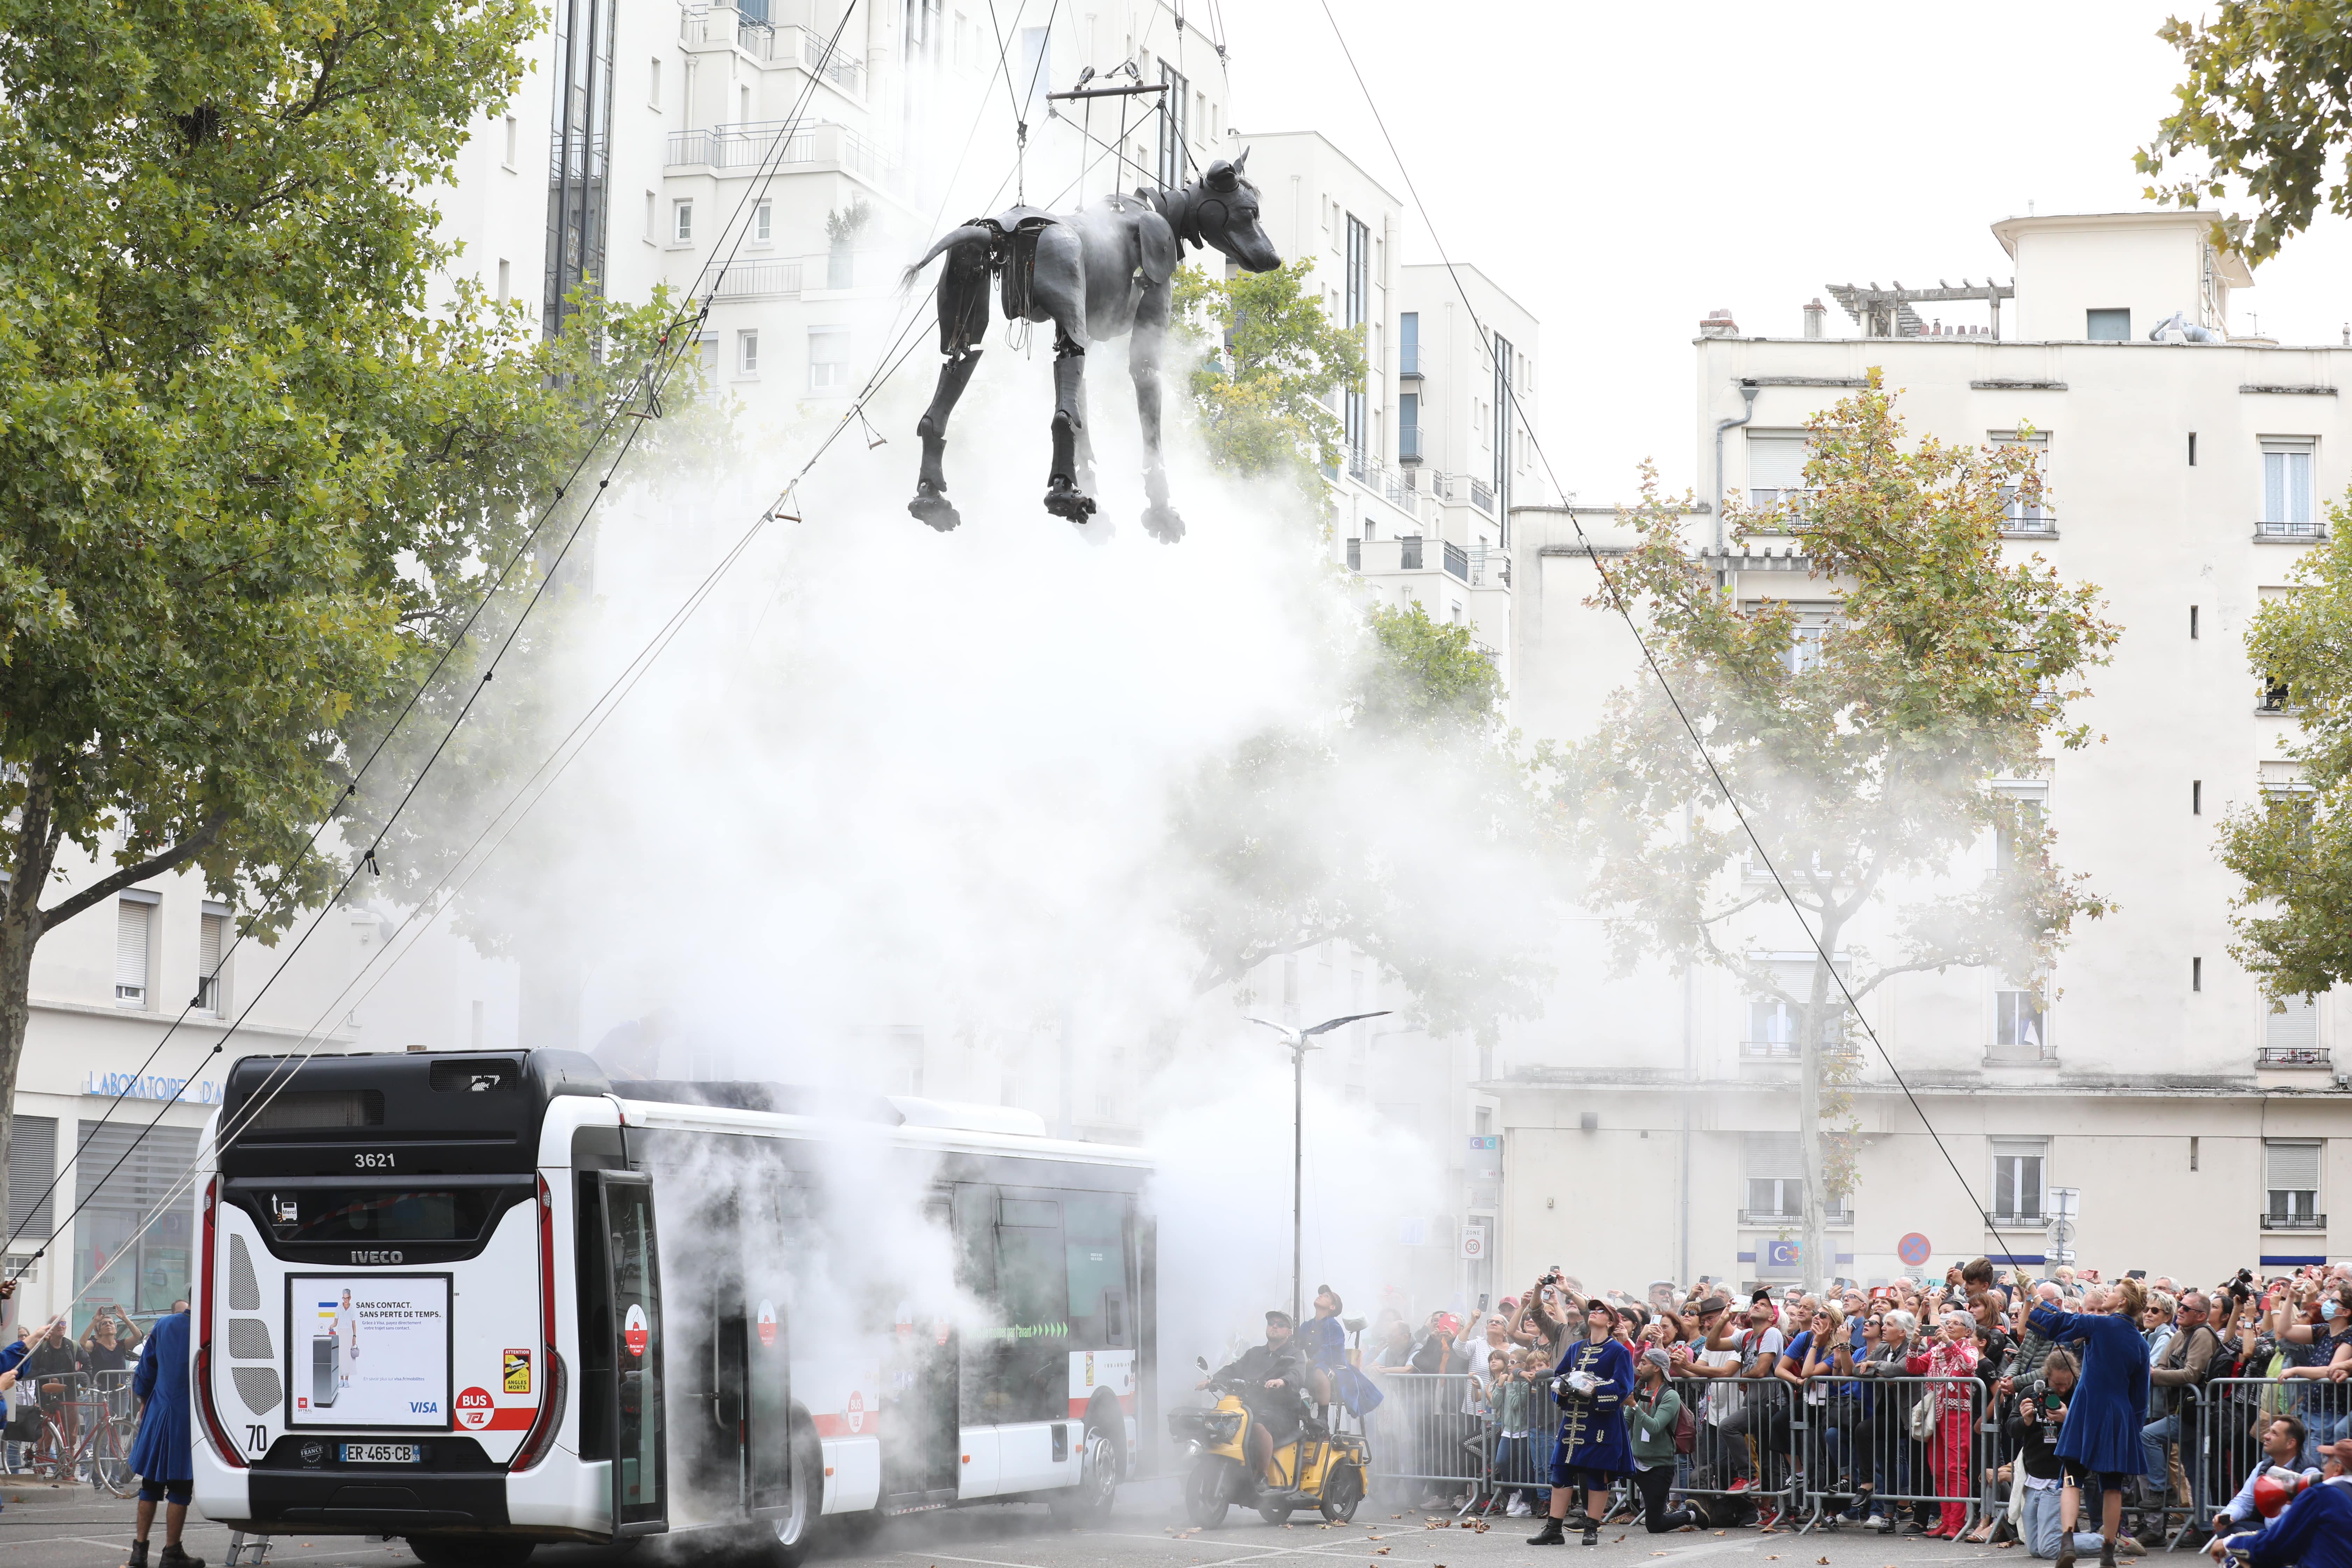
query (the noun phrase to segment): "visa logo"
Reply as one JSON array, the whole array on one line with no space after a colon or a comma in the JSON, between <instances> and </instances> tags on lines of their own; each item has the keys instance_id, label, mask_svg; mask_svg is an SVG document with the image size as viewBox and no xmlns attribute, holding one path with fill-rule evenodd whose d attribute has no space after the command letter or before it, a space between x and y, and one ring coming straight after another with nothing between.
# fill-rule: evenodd
<instances>
[{"instance_id":1,"label":"visa logo","mask_svg":"<svg viewBox=\"0 0 2352 1568\"><path fill-rule=\"evenodd\" d=\"M412 1413L425 1415L437 1414L437 1402L428 1401L411 1401L410 1407Z\"/></svg>"}]
</instances>

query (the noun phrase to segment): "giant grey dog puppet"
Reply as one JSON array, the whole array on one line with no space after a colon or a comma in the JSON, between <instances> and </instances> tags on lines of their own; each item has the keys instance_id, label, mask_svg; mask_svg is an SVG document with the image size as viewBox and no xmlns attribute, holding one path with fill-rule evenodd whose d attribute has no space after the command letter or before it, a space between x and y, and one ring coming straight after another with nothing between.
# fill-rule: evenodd
<instances>
[{"instance_id":1,"label":"giant grey dog puppet","mask_svg":"<svg viewBox=\"0 0 2352 1568\"><path fill-rule=\"evenodd\" d=\"M1006 319L1055 323L1055 408L1052 425L1053 459L1044 506L1054 514L1082 525L1096 510L1092 452L1085 424L1084 356L1092 342L1131 333L1130 363L1145 451L1146 530L1171 543L1184 532L1181 518L1169 504L1161 447L1160 353L1170 319L1174 275L1185 245L1212 247L1250 272L1265 272L1282 261L1259 223L1259 191L1243 175L1247 152L1237 160L1215 162L1182 190L1115 195L1065 216L1022 206L961 226L940 238L905 274L909 284L934 258L947 257L938 292L942 366L932 403L918 425L923 448L918 491L908 510L940 531L958 527L961 516L947 499L943 460L947 423L977 363L989 319L988 279L997 275Z\"/></svg>"}]
</instances>

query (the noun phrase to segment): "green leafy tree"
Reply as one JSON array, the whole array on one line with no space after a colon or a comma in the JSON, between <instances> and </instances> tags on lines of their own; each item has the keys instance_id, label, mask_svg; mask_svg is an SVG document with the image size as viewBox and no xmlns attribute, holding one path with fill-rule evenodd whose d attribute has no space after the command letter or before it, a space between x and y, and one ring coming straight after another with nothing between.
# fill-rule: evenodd
<instances>
[{"instance_id":1,"label":"green leafy tree","mask_svg":"<svg viewBox=\"0 0 2352 1568\"><path fill-rule=\"evenodd\" d=\"M451 258L420 191L446 176L467 133L510 96L539 16L527 0L211 0L195 6L137 0L71 9L0 3L0 847L12 877L0 912L0 1128L12 1111L32 958L43 934L146 878L193 868L267 940L332 887L348 839L310 837L484 585L486 564L509 556L613 399L635 384L659 332L660 307L622 311L593 300L559 342L541 345L526 310L493 310L470 286L434 310L426 287ZM68 844L111 868L71 894L50 898ZM445 672L468 680L470 647Z\"/></svg>"},{"instance_id":2,"label":"green leafy tree","mask_svg":"<svg viewBox=\"0 0 2352 1568\"><path fill-rule=\"evenodd\" d=\"M1190 397L1213 461L1246 475L1287 475L1320 498L1316 468L1331 469L1342 459L1343 424L1328 401L1335 388L1361 384L1366 374L1363 331L1333 324L1318 295L1304 287L1314 267L1311 258L1300 258L1269 272L1219 279L1193 264L1179 268L1173 314L1198 353L1191 376Z\"/></svg>"},{"instance_id":3,"label":"green leafy tree","mask_svg":"<svg viewBox=\"0 0 2352 1568\"><path fill-rule=\"evenodd\" d=\"M2352 504L2333 503L2329 535L2295 567L2296 593L2262 605L2246 637L2252 666L2273 691L2282 688L2302 731L2284 754L2303 766L2303 775L2294 788L2272 793L2225 818L2218 838L2221 861L2243 880L2232 915L2238 936L2231 953L2258 977L2273 1001L2324 992L2352 978Z\"/></svg>"},{"instance_id":4,"label":"green leafy tree","mask_svg":"<svg viewBox=\"0 0 2352 1568\"><path fill-rule=\"evenodd\" d=\"M2322 205L2337 215L2352 214L2352 0L2226 0L2200 21L2167 20L2158 34L2181 53L2187 79L2173 90L2180 107L2162 120L2154 139L2135 156L2138 171L2158 179L2147 195L2191 207L2231 197L2234 184L2242 185L2253 213L2218 220L2219 239L2256 264L2273 256L2287 238L2305 230ZM2191 152L2201 156L2202 167L2187 175L2173 172L2176 160Z\"/></svg>"},{"instance_id":5,"label":"green leafy tree","mask_svg":"<svg viewBox=\"0 0 2352 1568\"><path fill-rule=\"evenodd\" d=\"M1547 832L1502 716L1502 687L1491 661L1462 626L1432 622L1419 605L1371 610L1364 659L1343 707L1326 725L1261 732L1202 772L1178 802L1174 836L1178 853L1197 869L1199 892L1182 916L1203 957L1195 979L1202 990L1241 982L1264 961L1332 940L1343 941L1395 973L1413 995L1412 1016L1436 1033L1491 1033L1500 1017L1534 1016L1549 973L1534 947L1540 935Z\"/></svg>"},{"instance_id":6,"label":"green leafy tree","mask_svg":"<svg viewBox=\"0 0 2352 1568\"><path fill-rule=\"evenodd\" d=\"M2040 988L2073 921L2106 907L2053 861L2053 834L2036 811L1992 784L2038 773L2046 742L2079 748L2092 738L2063 716L2117 635L2099 616L2096 589L2065 584L2042 560L2004 561L2000 534L2010 495L2039 496L2032 453L2019 446L1969 450L1927 438L1910 446L1875 369L1865 388L1811 420L1805 496L1790 506L1733 512L1734 537L1795 533L1802 540L1811 591L1835 595L1828 623L1807 626L1784 601L1737 602L1680 541L1681 506L1660 496L1653 472L1630 519L1642 542L1611 568L1617 592L1644 623L1653 655L1794 902L1857 1002L1902 973L1957 965L1990 966ZM1583 900L1619 918L1611 928L1621 969L1649 953L1727 970L1756 997L1787 1004L1796 1017L1806 1268L1823 1274L1825 1201L1852 1188L1849 1093L1859 1068L1844 1001L1818 956L1802 984L1749 955L1749 933L1762 929L1789 947L1784 922L1759 919L1783 897L1749 862L1750 846L1658 681L1646 678L1612 697L1597 731L1557 754L1560 796L1591 878ZM1954 864L1990 832L2004 847L1999 870L1973 888L1949 889Z\"/></svg>"}]
</instances>

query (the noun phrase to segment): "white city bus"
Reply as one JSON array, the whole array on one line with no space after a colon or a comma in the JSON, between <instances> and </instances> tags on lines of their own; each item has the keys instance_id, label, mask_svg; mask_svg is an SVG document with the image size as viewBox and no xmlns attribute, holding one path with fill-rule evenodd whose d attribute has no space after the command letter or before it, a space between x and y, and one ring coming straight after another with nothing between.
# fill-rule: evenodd
<instances>
[{"instance_id":1,"label":"white city bus","mask_svg":"<svg viewBox=\"0 0 2352 1568\"><path fill-rule=\"evenodd\" d=\"M1045 1138L1033 1117L903 1099L821 1107L808 1092L764 1084L608 1083L590 1058L541 1051L245 1058L231 1071L215 1130L229 1132L205 1180L194 1377L196 1503L209 1518L254 1531L403 1535L426 1563L520 1563L539 1542L620 1539L697 1528L745 1532L795 1563L828 1515L844 1526L983 1500L1046 1501L1070 1519L1104 1511L1155 1429L1153 1241L1139 1152ZM880 1192L952 1269L966 1309L959 1328L942 1287L857 1285L859 1321L841 1322L841 1222L856 1216L846 1186Z\"/></svg>"}]
</instances>

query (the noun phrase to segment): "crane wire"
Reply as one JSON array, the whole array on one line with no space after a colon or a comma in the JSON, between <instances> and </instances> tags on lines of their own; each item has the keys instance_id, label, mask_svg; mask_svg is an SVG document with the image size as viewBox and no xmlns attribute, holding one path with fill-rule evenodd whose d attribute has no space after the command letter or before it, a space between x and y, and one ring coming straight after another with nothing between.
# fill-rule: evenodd
<instances>
[{"instance_id":1,"label":"crane wire","mask_svg":"<svg viewBox=\"0 0 2352 1568\"><path fill-rule=\"evenodd\" d=\"M1990 1235L2006 1248L2012 1246L1960 1169L1953 1154L1860 1007L1839 968L1789 888L1664 672L1594 543L1570 510L1567 515L1613 607L1625 622L1648 668L1690 740L1706 771L1831 979L1835 983L1849 1012L1862 1028ZM1463 283L1328 0L1318 0L1350 70L1471 321L1490 363L1496 363L1486 328ZM1531 421L1520 412L1517 389L1497 366L1497 378L1512 414L1522 418L1528 440L1556 492L1564 494ZM1835 1257L1828 1260L1804 1258L1802 1267L1826 1279L1835 1274Z\"/></svg>"},{"instance_id":2,"label":"crane wire","mask_svg":"<svg viewBox=\"0 0 2352 1568\"><path fill-rule=\"evenodd\" d=\"M307 927L228 1027L222 1032L188 1076L191 1080L213 1057L218 1056L325 920L325 916L343 896L363 869L373 874L377 868L376 853L478 700L555 578L562 563L651 417L658 416L660 390L683 357L683 350L675 341L690 316L682 308L658 335L656 350L633 381L629 395L613 405L594 438L585 447L563 485L558 488L548 509L474 605L463 624L404 706L394 725L377 743L362 768L372 765L425 689L503 584L548 520L610 432L613 424L629 409L641 391L646 396L646 408L625 437L588 500L505 636L483 674L467 693L457 712L391 812L379 826L372 840L320 908L320 915ZM99 1119L90 1124L72 1155L54 1176L39 1198L26 1210L26 1220L13 1226L5 1243L0 1243L0 1254L13 1247L45 1203L61 1184L68 1170L74 1170L99 1130L104 1126L194 1006L196 998L192 998L153 1047L137 1072L132 1075ZM748 181L735 210L720 231L722 240L776 176L773 164L781 164L814 94L819 72L811 71L784 124L763 156L755 179ZM64 1219L54 1224L51 1239L79 1215L129 1159L147 1135L179 1101L176 1097L166 1100L155 1117L140 1129L89 1196L78 1202ZM717 269L712 289L723 287L726 276L751 231L748 220L720 258L714 247ZM851 0L828 39L824 58L831 58L856 5ZM688 295L688 302L697 304L689 319L698 325L709 317L709 299ZM7 1278L13 1282L48 1249L47 1241ZM355 775L337 803L356 795L358 780ZM331 815L315 828L308 844L315 846ZM697 274L697 284L711 275L712 262L706 262ZM215 976L229 954L226 953L215 967ZM827 447L839 433L837 428L824 443ZM279 882L281 893L291 874Z\"/></svg>"}]
</instances>

